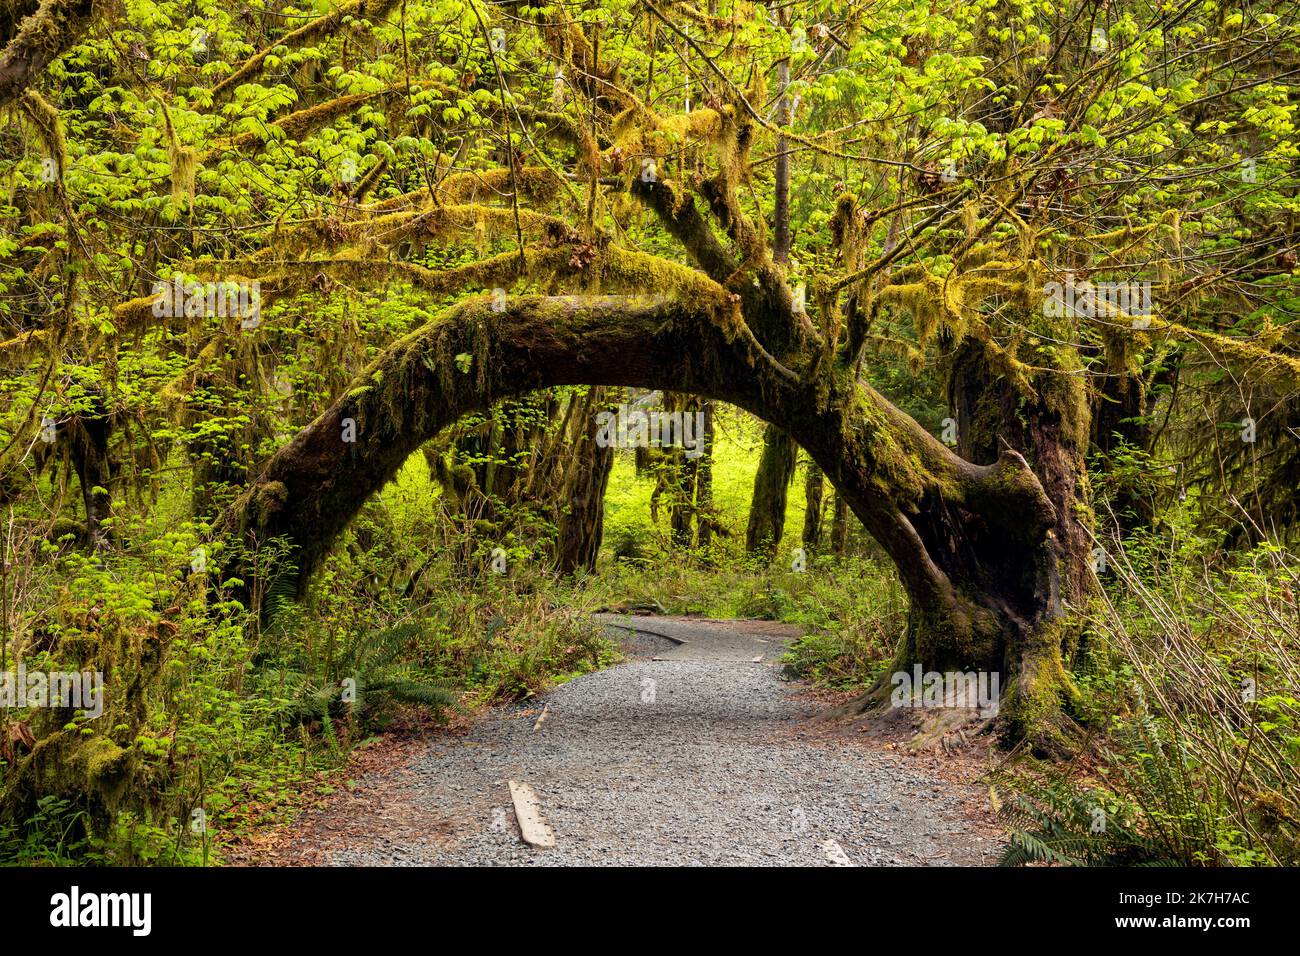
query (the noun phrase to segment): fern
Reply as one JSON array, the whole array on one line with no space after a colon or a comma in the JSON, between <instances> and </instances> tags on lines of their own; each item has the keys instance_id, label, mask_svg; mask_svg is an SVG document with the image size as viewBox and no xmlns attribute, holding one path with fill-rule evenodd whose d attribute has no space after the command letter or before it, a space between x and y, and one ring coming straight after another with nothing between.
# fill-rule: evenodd
<instances>
[{"instance_id":1,"label":"fern","mask_svg":"<svg viewBox=\"0 0 1300 956\"><path fill-rule=\"evenodd\" d=\"M1046 775L1002 771L996 775L996 782L1011 791L1011 798L1001 805L998 816L1008 830L1008 841L1000 861L1001 866L1014 866L1037 863L1071 866L1101 866L1132 865L1159 857L1161 848L1135 825L1138 815L1116 795L1098 789L1084 790L1064 772L1056 771Z\"/></svg>"},{"instance_id":2,"label":"fern","mask_svg":"<svg viewBox=\"0 0 1300 956\"><path fill-rule=\"evenodd\" d=\"M1222 862L1221 846L1238 844L1241 838L1215 809L1216 802L1203 793L1174 728L1165 726L1144 709L1115 736L1118 752L1105 749L1103 773L1113 778L1117 791L1101 788L1085 789L1065 771L995 772L991 791L1000 821L1008 828L1008 839L1000 864L1011 866L1039 863L1080 866L1153 865L1195 866ZM998 800L998 786L1010 793L1009 800Z\"/></svg>"},{"instance_id":3,"label":"fern","mask_svg":"<svg viewBox=\"0 0 1300 956\"><path fill-rule=\"evenodd\" d=\"M368 718L394 703L419 704L439 711L458 706L459 691L450 683L430 680L405 659L411 646L423 633L418 623L407 623L363 634L346 644L333 662L327 675L316 676L288 668L265 669L259 673L258 684L267 695L282 701L282 712L288 719L304 722L318 719L332 734L331 716L342 715L350 702L353 713ZM352 680L355 697L349 702L344 700L344 680Z\"/></svg>"}]
</instances>

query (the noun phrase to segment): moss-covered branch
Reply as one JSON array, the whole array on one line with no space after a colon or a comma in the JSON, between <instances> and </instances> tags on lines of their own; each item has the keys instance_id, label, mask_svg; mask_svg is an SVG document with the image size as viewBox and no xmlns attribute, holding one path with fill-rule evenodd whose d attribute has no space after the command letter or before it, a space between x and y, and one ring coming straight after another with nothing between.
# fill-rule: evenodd
<instances>
[{"instance_id":1,"label":"moss-covered branch","mask_svg":"<svg viewBox=\"0 0 1300 956\"><path fill-rule=\"evenodd\" d=\"M266 59L281 47L295 49L333 33L349 18L370 18L383 16L397 4L398 0L349 0L333 10L280 37L273 43L256 52L213 88L213 98L221 96L240 84L248 81L260 74Z\"/></svg>"},{"instance_id":2,"label":"moss-covered branch","mask_svg":"<svg viewBox=\"0 0 1300 956\"><path fill-rule=\"evenodd\" d=\"M43 0L37 10L22 21L16 34L0 53L0 106L7 105L35 83L50 63L69 49L84 33L95 14L95 0Z\"/></svg>"}]
</instances>

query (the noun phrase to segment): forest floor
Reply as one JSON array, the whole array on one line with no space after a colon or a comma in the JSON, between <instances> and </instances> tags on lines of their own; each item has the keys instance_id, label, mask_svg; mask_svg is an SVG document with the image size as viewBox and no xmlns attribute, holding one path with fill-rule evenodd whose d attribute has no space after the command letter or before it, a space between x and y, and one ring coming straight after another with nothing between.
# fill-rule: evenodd
<instances>
[{"instance_id":1,"label":"forest floor","mask_svg":"<svg viewBox=\"0 0 1300 956\"><path fill-rule=\"evenodd\" d=\"M381 744L348 771L356 782L304 810L291 825L244 840L226 855L231 864L301 865L987 865L996 862L1002 841L980 778L989 767L989 746L950 719L937 727L915 711L892 711L884 717L829 721L821 718L838 700L801 682L781 679L779 659L798 629L771 622L601 615L600 620L623 645L626 662L573 680L521 705L498 709L469 726ZM512 802L510 781L531 785L556 846L539 850L522 841Z\"/></svg>"}]
</instances>

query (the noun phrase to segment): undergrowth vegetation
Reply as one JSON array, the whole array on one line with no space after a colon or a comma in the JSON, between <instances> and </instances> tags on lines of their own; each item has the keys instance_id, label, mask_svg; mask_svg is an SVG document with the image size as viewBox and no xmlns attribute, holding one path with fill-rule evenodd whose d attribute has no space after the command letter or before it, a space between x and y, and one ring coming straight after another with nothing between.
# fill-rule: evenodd
<instances>
[{"instance_id":1,"label":"undergrowth vegetation","mask_svg":"<svg viewBox=\"0 0 1300 956\"><path fill-rule=\"evenodd\" d=\"M1016 758L994 775L991 794L1011 832L1005 863L1221 865L1296 865L1300 860L1300 609L1296 555L1270 544L1236 555L1217 554L1212 544L1176 521L1159 533L1133 535L1107 559L1102 596L1091 611L1081 614L1084 637L1077 679L1091 739L1076 765L1048 766Z\"/></svg>"},{"instance_id":2,"label":"undergrowth vegetation","mask_svg":"<svg viewBox=\"0 0 1300 956\"><path fill-rule=\"evenodd\" d=\"M437 724L497 703L525 699L562 680L611 663L616 650L578 607L557 606L544 590L550 578L488 575L467 582L444 560L428 565L421 548L363 547L377 524L390 524L394 516L382 501L368 510L304 596L269 594L269 614L259 620L230 595L241 583L222 578L220 553L208 554L198 572L199 527L172 520L163 507L145 519L119 514L120 532L150 544L144 552L124 549L94 562L57 543L46 544L48 573L10 580L9 618L21 639L16 648L27 668L101 670L108 690L105 714L94 722L109 729L90 738L103 750L101 763L39 763L32 743L73 748L93 724L75 712L30 708L7 715L0 755L5 800L15 807L31 801L22 823L0 824L0 860L21 863L197 863L212 859L211 842L246 822L240 806L255 796L289 793L296 784L341 766L353 745L419 714ZM402 561L422 569L418 594L391 588L392 569ZM281 558L270 548L258 559L275 564Z\"/></svg>"}]
</instances>

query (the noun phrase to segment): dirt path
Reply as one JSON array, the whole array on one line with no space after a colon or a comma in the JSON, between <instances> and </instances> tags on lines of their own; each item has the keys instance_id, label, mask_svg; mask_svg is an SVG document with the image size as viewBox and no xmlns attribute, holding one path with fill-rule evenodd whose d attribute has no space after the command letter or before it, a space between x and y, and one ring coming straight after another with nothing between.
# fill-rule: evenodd
<instances>
[{"instance_id":1,"label":"dirt path","mask_svg":"<svg viewBox=\"0 0 1300 956\"><path fill-rule=\"evenodd\" d=\"M623 643L631 661L566 683L528 706L503 710L460 737L438 737L420 748L397 770L363 777L271 841L278 847L255 861L274 864L379 865L964 865L993 863L999 846L998 831L988 818L985 793L972 783L980 768L978 755L911 754L879 734L814 719L825 706L803 684L781 681L776 663L793 629L766 622L725 622L602 615L601 619ZM557 845L541 850L522 843L511 800L509 780L530 784Z\"/></svg>"}]
</instances>

